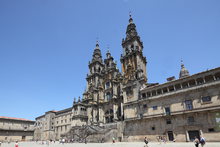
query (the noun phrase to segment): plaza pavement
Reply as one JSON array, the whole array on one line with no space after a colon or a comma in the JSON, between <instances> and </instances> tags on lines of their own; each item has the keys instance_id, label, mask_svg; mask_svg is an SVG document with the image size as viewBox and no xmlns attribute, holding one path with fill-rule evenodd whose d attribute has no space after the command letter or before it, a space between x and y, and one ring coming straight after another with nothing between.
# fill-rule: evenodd
<instances>
[{"instance_id":1,"label":"plaza pavement","mask_svg":"<svg viewBox=\"0 0 220 147\"><path fill-rule=\"evenodd\" d=\"M45 145L39 144L41 143L29 142L20 142L19 145L19 147L144 147L145 144L142 142L117 142L113 144L114 143L86 143L88 144L80 143L76 143L60 144L58 142L54 143L52 143L49 145L43 144ZM182 142L184 143L176 142L175 143L173 142L169 143L169 142L165 144L163 143L160 144L155 142L150 142L148 146L149 147L195 147L194 143L190 142L188 143ZM220 142L209 142L203 147L220 147ZM8 143L3 143L1 147L13 147L15 146L14 143L6 144Z\"/></svg>"}]
</instances>

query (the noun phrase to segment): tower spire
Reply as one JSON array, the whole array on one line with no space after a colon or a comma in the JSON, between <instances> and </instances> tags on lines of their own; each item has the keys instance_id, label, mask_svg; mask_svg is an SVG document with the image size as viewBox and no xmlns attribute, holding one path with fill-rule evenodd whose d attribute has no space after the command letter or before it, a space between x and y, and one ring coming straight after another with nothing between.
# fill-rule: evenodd
<instances>
[{"instance_id":1,"label":"tower spire","mask_svg":"<svg viewBox=\"0 0 220 147\"><path fill-rule=\"evenodd\" d=\"M131 14L131 10L129 13L129 23L133 23L133 19Z\"/></svg>"},{"instance_id":2,"label":"tower spire","mask_svg":"<svg viewBox=\"0 0 220 147\"><path fill-rule=\"evenodd\" d=\"M185 67L182 59L181 60L181 69L179 74L179 78L183 78L189 76L190 75L189 72Z\"/></svg>"}]
</instances>

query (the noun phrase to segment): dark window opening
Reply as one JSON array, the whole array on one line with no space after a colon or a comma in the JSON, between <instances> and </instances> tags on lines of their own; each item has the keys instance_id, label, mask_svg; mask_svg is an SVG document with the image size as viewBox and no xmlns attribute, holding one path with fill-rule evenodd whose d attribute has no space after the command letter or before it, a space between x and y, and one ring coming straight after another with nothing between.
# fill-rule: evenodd
<instances>
[{"instance_id":1,"label":"dark window opening","mask_svg":"<svg viewBox=\"0 0 220 147\"><path fill-rule=\"evenodd\" d=\"M166 122L166 124L172 124L171 119L167 119Z\"/></svg>"},{"instance_id":2,"label":"dark window opening","mask_svg":"<svg viewBox=\"0 0 220 147\"><path fill-rule=\"evenodd\" d=\"M188 83L184 82L186 83L182 83L182 87L185 88L189 87L188 86Z\"/></svg>"},{"instance_id":3,"label":"dark window opening","mask_svg":"<svg viewBox=\"0 0 220 147\"><path fill-rule=\"evenodd\" d=\"M197 84L199 85L204 83L204 82L202 78L198 78L200 79L197 79Z\"/></svg>"},{"instance_id":4,"label":"dark window opening","mask_svg":"<svg viewBox=\"0 0 220 147\"><path fill-rule=\"evenodd\" d=\"M147 92L147 97L150 97L151 96L150 92Z\"/></svg>"},{"instance_id":5,"label":"dark window opening","mask_svg":"<svg viewBox=\"0 0 220 147\"><path fill-rule=\"evenodd\" d=\"M209 96L204 96L206 97L202 97L202 102L211 102L211 97Z\"/></svg>"},{"instance_id":6,"label":"dark window opening","mask_svg":"<svg viewBox=\"0 0 220 147\"><path fill-rule=\"evenodd\" d=\"M167 93L168 92L167 88L164 88L163 91L163 93Z\"/></svg>"},{"instance_id":7,"label":"dark window opening","mask_svg":"<svg viewBox=\"0 0 220 147\"><path fill-rule=\"evenodd\" d=\"M152 96L156 96L156 91L152 91Z\"/></svg>"},{"instance_id":8,"label":"dark window opening","mask_svg":"<svg viewBox=\"0 0 220 147\"><path fill-rule=\"evenodd\" d=\"M207 76L205 78L206 83L214 81L213 76L211 75Z\"/></svg>"},{"instance_id":9,"label":"dark window opening","mask_svg":"<svg viewBox=\"0 0 220 147\"><path fill-rule=\"evenodd\" d=\"M132 96L133 94L133 90L130 86L129 88L127 88L126 92L127 96Z\"/></svg>"},{"instance_id":10,"label":"dark window opening","mask_svg":"<svg viewBox=\"0 0 220 147\"><path fill-rule=\"evenodd\" d=\"M155 127L150 128L153 130L155 130Z\"/></svg>"},{"instance_id":11,"label":"dark window opening","mask_svg":"<svg viewBox=\"0 0 220 147\"><path fill-rule=\"evenodd\" d=\"M215 132L214 128L210 128L209 127L208 132Z\"/></svg>"},{"instance_id":12,"label":"dark window opening","mask_svg":"<svg viewBox=\"0 0 220 147\"><path fill-rule=\"evenodd\" d=\"M106 82L106 89L110 88L110 82Z\"/></svg>"},{"instance_id":13,"label":"dark window opening","mask_svg":"<svg viewBox=\"0 0 220 147\"><path fill-rule=\"evenodd\" d=\"M153 110L157 110L157 106L153 106L153 108L152 106Z\"/></svg>"},{"instance_id":14,"label":"dark window opening","mask_svg":"<svg viewBox=\"0 0 220 147\"><path fill-rule=\"evenodd\" d=\"M190 82L189 80L189 85L191 86L195 86L196 85L195 80L191 80Z\"/></svg>"},{"instance_id":15,"label":"dark window opening","mask_svg":"<svg viewBox=\"0 0 220 147\"><path fill-rule=\"evenodd\" d=\"M106 95L106 99L109 101L112 97L111 93L109 92L107 92Z\"/></svg>"},{"instance_id":16,"label":"dark window opening","mask_svg":"<svg viewBox=\"0 0 220 147\"><path fill-rule=\"evenodd\" d=\"M142 98L146 98L146 93L142 93Z\"/></svg>"},{"instance_id":17,"label":"dark window opening","mask_svg":"<svg viewBox=\"0 0 220 147\"><path fill-rule=\"evenodd\" d=\"M171 114L170 109L170 107L165 107L165 111L166 115L170 115Z\"/></svg>"},{"instance_id":18,"label":"dark window opening","mask_svg":"<svg viewBox=\"0 0 220 147\"><path fill-rule=\"evenodd\" d=\"M143 108L147 108L147 104L145 104L144 103Z\"/></svg>"},{"instance_id":19,"label":"dark window opening","mask_svg":"<svg viewBox=\"0 0 220 147\"><path fill-rule=\"evenodd\" d=\"M175 85L176 90L182 89L181 88L180 84L176 84L178 85Z\"/></svg>"},{"instance_id":20,"label":"dark window opening","mask_svg":"<svg viewBox=\"0 0 220 147\"><path fill-rule=\"evenodd\" d=\"M162 93L161 90L162 89L158 90L157 89L157 93L158 95Z\"/></svg>"},{"instance_id":21,"label":"dark window opening","mask_svg":"<svg viewBox=\"0 0 220 147\"><path fill-rule=\"evenodd\" d=\"M174 86L170 86L172 87L169 87L169 91L172 92L170 91L174 91Z\"/></svg>"},{"instance_id":22,"label":"dark window opening","mask_svg":"<svg viewBox=\"0 0 220 147\"><path fill-rule=\"evenodd\" d=\"M187 110L192 110L193 108L192 100L187 100L185 101L186 109Z\"/></svg>"},{"instance_id":23,"label":"dark window opening","mask_svg":"<svg viewBox=\"0 0 220 147\"><path fill-rule=\"evenodd\" d=\"M216 73L215 76L216 80L220 80L220 73Z\"/></svg>"}]
</instances>

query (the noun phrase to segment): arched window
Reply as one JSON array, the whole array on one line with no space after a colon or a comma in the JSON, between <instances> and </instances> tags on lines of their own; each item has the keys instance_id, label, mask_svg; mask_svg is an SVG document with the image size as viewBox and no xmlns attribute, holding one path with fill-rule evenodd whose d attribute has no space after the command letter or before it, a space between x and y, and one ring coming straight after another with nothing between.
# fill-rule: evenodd
<instances>
[{"instance_id":1,"label":"arched window","mask_svg":"<svg viewBox=\"0 0 220 147\"><path fill-rule=\"evenodd\" d=\"M110 88L110 82L106 82L106 89Z\"/></svg>"},{"instance_id":2,"label":"arched window","mask_svg":"<svg viewBox=\"0 0 220 147\"><path fill-rule=\"evenodd\" d=\"M131 50L134 50L134 45L131 45Z\"/></svg>"},{"instance_id":3,"label":"arched window","mask_svg":"<svg viewBox=\"0 0 220 147\"><path fill-rule=\"evenodd\" d=\"M109 101L112 97L110 92L107 92L106 95L106 99Z\"/></svg>"}]
</instances>

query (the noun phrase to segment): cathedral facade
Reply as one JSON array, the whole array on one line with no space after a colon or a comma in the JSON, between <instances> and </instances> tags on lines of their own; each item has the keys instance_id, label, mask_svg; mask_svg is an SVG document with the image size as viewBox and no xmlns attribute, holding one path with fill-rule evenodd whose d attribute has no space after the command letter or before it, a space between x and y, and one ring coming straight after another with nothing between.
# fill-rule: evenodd
<instances>
[{"instance_id":1,"label":"cathedral facade","mask_svg":"<svg viewBox=\"0 0 220 147\"><path fill-rule=\"evenodd\" d=\"M92 129L96 130L98 126L109 128L105 133L110 137L114 137L121 141L127 141L142 140L146 135L151 140L156 140L159 136L164 137L170 141L190 141L196 136L202 135L209 141L220 141L220 68L216 68L192 75L191 76L182 62L179 78L175 79L174 77L168 78L166 83L161 84L155 83L148 83L146 64L147 66L147 60L143 53L143 44L137 32L135 23L130 15L129 23L126 32L126 36L122 41L122 46L123 50L120 59L122 68L120 72L110 52L107 52L105 59L103 59L99 45L97 41L89 66L89 72L86 77L87 85L82 97L74 100L72 107L59 111L48 111L43 115L36 118L35 131L34 136L35 140L46 140L50 139L55 140L65 137L78 126L97 126ZM117 132L111 132L114 128Z\"/></svg>"}]
</instances>

